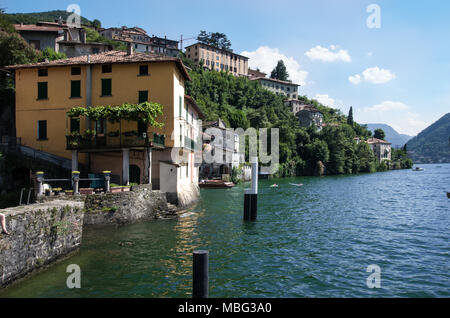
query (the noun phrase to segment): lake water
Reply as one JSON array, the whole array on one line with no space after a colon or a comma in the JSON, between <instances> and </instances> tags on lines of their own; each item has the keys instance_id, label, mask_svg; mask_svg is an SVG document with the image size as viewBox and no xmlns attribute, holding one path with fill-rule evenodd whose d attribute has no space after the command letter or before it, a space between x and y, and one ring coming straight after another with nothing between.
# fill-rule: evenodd
<instances>
[{"instance_id":1,"label":"lake water","mask_svg":"<svg viewBox=\"0 0 450 318\"><path fill-rule=\"evenodd\" d=\"M121 227L88 228L84 231L81 253L0 293L0 297L191 297L192 253L194 249L207 249L210 253L210 297L450 297L450 200L446 196L446 191L450 191L450 164L422 165L426 171L418 172L404 170L354 176L304 177L266 181L260 180L258 218L254 223L243 223L243 190L248 184L225 190L203 189L201 202L191 210L192 214L177 220L145 222ZM77 263L81 268L81 289L70 290L66 286L66 266ZM381 289L369 289L366 284L367 268L372 263L381 268ZM304 187L295 187L288 183L303 183ZM280 188L269 188L272 183L278 183Z\"/></svg>"}]
</instances>

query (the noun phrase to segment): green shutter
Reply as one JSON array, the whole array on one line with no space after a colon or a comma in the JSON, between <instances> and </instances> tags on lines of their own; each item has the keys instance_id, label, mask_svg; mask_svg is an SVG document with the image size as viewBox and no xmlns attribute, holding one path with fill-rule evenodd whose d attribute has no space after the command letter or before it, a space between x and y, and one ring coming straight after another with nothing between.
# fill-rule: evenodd
<instances>
[{"instance_id":1,"label":"green shutter","mask_svg":"<svg viewBox=\"0 0 450 318\"><path fill-rule=\"evenodd\" d=\"M47 138L47 121L45 120L39 120L38 123L38 140L46 140Z\"/></svg>"},{"instance_id":2,"label":"green shutter","mask_svg":"<svg viewBox=\"0 0 450 318\"><path fill-rule=\"evenodd\" d=\"M81 97L81 81L79 80L72 80L71 83L71 97L74 98Z\"/></svg>"},{"instance_id":3,"label":"green shutter","mask_svg":"<svg viewBox=\"0 0 450 318\"><path fill-rule=\"evenodd\" d=\"M80 130L80 120L76 118L71 118L70 121L70 130L71 134L73 132L78 132L79 134Z\"/></svg>"},{"instance_id":4,"label":"green shutter","mask_svg":"<svg viewBox=\"0 0 450 318\"><path fill-rule=\"evenodd\" d=\"M38 82L38 99L47 99L48 97L48 83L46 82Z\"/></svg>"},{"instance_id":5,"label":"green shutter","mask_svg":"<svg viewBox=\"0 0 450 318\"><path fill-rule=\"evenodd\" d=\"M112 79L102 79L102 96L111 96L112 94Z\"/></svg>"},{"instance_id":6,"label":"green shutter","mask_svg":"<svg viewBox=\"0 0 450 318\"><path fill-rule=\"evenodd\" d=\"M179 117L182 117L182 98L183 97L179 96Z\"/></svg>"},{"instance_id":7,"label":"green shutter","mask_svg":"<svg viewBox=\"0 0 450 318\"><path fill-rule=\"evenodd\" d=\"M139 103L147 102L148 100L148 91L139 91Z\"/></svg>"}]
</instances>

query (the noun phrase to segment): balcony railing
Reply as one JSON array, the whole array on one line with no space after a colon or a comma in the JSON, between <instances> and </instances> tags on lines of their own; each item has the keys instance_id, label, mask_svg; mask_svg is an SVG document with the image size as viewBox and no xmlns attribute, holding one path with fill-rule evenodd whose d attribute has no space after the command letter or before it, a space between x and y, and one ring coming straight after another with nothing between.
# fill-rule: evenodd
<instances>
[{"instance_id":1,"label":"balcony railing","mask_svg":"<svg viewBox=\"0 0 450 318\"><path fill-rule=\"evenodd\" d=\"M165 144L165 135L153 133L150 133L148 138L133 132L118 134L120 133L111 132L107 134L92 136L66 136L67 142L67 150L96 150L109 149L132 148L151 147L163 149Z\"/></svg>"}]
</instances>

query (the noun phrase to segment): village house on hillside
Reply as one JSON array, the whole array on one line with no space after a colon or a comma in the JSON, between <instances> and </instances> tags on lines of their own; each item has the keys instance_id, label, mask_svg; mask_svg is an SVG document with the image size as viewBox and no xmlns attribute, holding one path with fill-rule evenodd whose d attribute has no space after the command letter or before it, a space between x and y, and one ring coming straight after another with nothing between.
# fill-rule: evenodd
<instances>
[{"instance_id":1,"label":"village house on hillside","mask_svg":"<svg viewBox=\"0 0 450 318\"><path fill-rule=\"evenodd\" d=\"M309 105L304 105L296 114L297 118L299 119L299 123L301 127L308 127L314 124L319 130L321 130L323 126L323 114L318 110L314 107Z\"/></svg>"},{"instance_id":2,"label":"village house on hillside","mask_svg":"<svg viewBox=\"0 0 450 318\"><path fill-rule=\"evenodd\" d=\"M213 69L217 71L227 71L236 76L248 76L248 62L249 58L232 52L227 50L220 49L203 43L198 42L194 44L186 47L186 57L200 64L207 69Z\"/></svg>"},{"instance_id":3,"label":"village house on hillside","mask_svg":"<svg viewBox=\"0 0 450 318\"><path fill-rule=\"evenodd\" d=\"M9 72L15 71L16 89L16 129L23 146L41 151L65 160L72 160L72 170L78 170L79 163L87 167L90 173L100 173L105 170L111 171L113 179L125 185L130 182L151 183L154 189L159 189L175 197L181 205L187 205L198 196L198 167L195 163L194 152L200 132L199 124L203 114L192 98L185 95L185 83L191 79L180 59L147 53L134 53L130 46L128 52L114 51L88 56L83 56L56 61L5 67ZM95 107L101 105L121 105L125 103L141 103L148 101L163 104L163 115L155 119L165 124L162 128L148 127L139 122L122 120L118 123L113 123L103 119L93 121L83 118L71 120L66 113L75 106ZM172 151L175 147L175 152L183 155L183 162L173 160Z\"/></svg>"},{"instance_id":4,"label":"village house on hillside","mask_svg":"<svg viewBox=\"0 0 450 318\"><path fill-rule=\"evenodd\" d=\"M149 36L144 29L137 27L129 28L124 26L120 28L110 28L102 29L98 32L103 36L109 39L126 43L132 42L135 51L145 53L147 52L175 57L177 57L180 51L178 48L178 41L167 39L166 37L162 38L154 36Z\"/></svg>"},{"instance_id":5,"label":"village house on hillside","mask_svg":"<svg viewBox=\"0 0 450 318\"><path fill-rule=\"evenodd\" d=\"M391 147L391 143L387 141L376 138L368 138L367 143L371 146L375 156L378 161L389 160L391 160L391 151L392 153Z\"/></svg>"},{"instance_id":6,"label":"village house on hillside","mask_svg":"<svg viewBox=\"0 0 450 318\"><path fill-rule=\"evenodd\" d=\"M104 43L90 42L86 42L86 32L84 28L69 26L61 20L57 22L39 22L35 24L28 25L20 24L15 24L14 27L25 40L25 41L38 50L45 50L46 48L50 48L57 52L64 53L69 57L73 57L91 54L101 53L112 50L112 46Z\"/></svg>"}]
</instances>

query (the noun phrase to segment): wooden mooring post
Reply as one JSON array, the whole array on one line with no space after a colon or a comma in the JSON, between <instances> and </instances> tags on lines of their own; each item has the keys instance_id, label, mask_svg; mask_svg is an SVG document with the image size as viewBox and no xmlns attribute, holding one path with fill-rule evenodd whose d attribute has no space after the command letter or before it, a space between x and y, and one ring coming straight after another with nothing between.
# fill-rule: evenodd
<instances>
[{"instance_id":1,"label":"wooden mooring post","mask_svg":"<svg viewBox=\"0 0 450 318\"><path fill-rule=\"evenodd\" d=\"M209 284L209 252L205 250L199 250L193 252L193 295L192 293L193 298L208 298Z\"/></svg>"}]
</instances>

